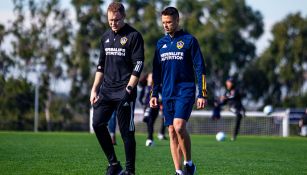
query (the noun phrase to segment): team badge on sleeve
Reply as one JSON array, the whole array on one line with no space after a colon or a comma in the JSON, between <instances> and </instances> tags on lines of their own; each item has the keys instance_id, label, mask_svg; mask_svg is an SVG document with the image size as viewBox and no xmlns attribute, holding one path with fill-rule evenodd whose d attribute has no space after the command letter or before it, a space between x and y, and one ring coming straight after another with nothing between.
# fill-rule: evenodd
<instances>
[{"instance_id":1,"label":"team badge on sleeve","mask_svg":"<svg viewBox=\"0 0 307 175\"><path fill-rule=\"evenodd\" d=\"M123 45L125 45L128 40L127 37L123 37L120 39L120 43Z\"/></svg>"},{"instance_id":2,"label":"team badge on sleeve","mask_svg":"<svg viewBox=\"0 0 307 175\"><path fill-rule=\"evenodd\" d=\"M182 41L178 41L177 44L177 48L179 49L183 48L184 44L184 42Z\"/></svg>"}]
</instances>

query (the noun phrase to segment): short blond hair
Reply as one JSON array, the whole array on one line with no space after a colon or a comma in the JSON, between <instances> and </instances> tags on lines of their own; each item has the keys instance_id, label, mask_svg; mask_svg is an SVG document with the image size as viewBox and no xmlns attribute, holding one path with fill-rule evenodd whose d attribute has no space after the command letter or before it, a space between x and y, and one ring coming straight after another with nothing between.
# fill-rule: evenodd
<instances>
[{"instance_id":1,"label":"short blond hair","mask_svg":"<svg viewBox=\"0 0 307 175\"><path fill-rule=\"evenodd\" d=\"M118 12L123 16L125 17L126 16L125 9L122 3L118 2L111 2L113 3L109 4L107 11L110 12L108 11L113 12Z\"/></svg>"}]
</instances>

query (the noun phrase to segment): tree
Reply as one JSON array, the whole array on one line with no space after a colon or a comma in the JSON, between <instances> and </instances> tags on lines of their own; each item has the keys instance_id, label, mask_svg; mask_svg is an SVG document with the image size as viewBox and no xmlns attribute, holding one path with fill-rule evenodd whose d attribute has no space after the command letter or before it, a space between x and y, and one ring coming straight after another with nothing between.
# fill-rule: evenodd
<instances>
[{"instance_id":1,"label":"tree","mask_svg":"<svg viewBox=\"0 0 307 175\"><path fill-rule=\"evenodd\" d=\"M144 41L145 56L145 60L143 72L148 72L152 71L152 60L154 55L156 43L163 35L163 29L160 20L161 16L161 12L165 6L169 4L171 1L155 0L126 0L127 5L128 5L126 22L134 27L142 34Z\"/></svg>"},{"instance_id":2,"label":"tree","mask_svg":"<svg viewBox=\"0 0 307 175\"><path fill-rule=\"evenodd\" d=\"M70 103L74 109L78 112L87 115L90 107L89 99L89 95L90 89L92 84L96 66L98 62L98 58L99 52L102 33L107 29L107 21L105 16L101 8L103 4L103 0L72 0L72 4L76 10L77 20L79 24L79 29L78 27L72 48L72 56L71 60L67 60L67 66L68 64L70 78L72 79L72 85L70 95Z\"/></svg>"},{"instance_id":3,"label":"tree","mask_svg":"<svg viewBox=\"0 0 307 175\"><path fill-rule=\"evenodd\" d=\"M13 52L12 54L20 72L23 77L28 77L29 73L38 68L41 70L36 70L36 74L42 81L42 92L44 99L45 116L48 124L50 120L50 106L53 94L50 86L51 82L62 78L65 67L62 63L65 59L69 59L69 53L68 55L71 33L71 23L68 17L68 11L60 8L58 0L39 1L31 0L14 0L14 12L16 16L9 31L14 36L13 47ZM29 14L25 13L28 9ZM47 127L49 131L51 127Z\"/></svg>"},{"instance_id":4,"label":"tree","mask_svg":"<svg viewBox=\"0 0 307 175\"><path fill-rule=\"evenodd\" d=\"M303 88L306 82L307 64L307 18L301 17L300 13L288 15L285 19L275 24L272 30L273 38L270 43L270 45L256 61L251 65L261 72L261 77L249 86L257 86L248 88L255 89L257 88L259 93L253 98L257 100L260 99L262 94L264 102L278 106L285 106L289 107L288 105L295 107L305 107L307 99L306 89ZM258 89L258 84L263 84L262 88ZM261 82L264 78L265 83Z\"/></svg>"},{"instance_id":5,"label":"tree","mask_svg":"<svg viewBox=\"0 0 307 175\"><path fill-rule=\"evenodd\" d=\"M190 0L192 1L177 0L177 6L179 7L183 21L183 28L194 35L195 35L199 42L205 60L208 78L208 86L210 93L208 94L217 94L224 84L225 79L231 75L236 76L239 80L243 80L241 74L248 66L251 61L256 57L255 50L256 48L254 44L255 40L259 38L263 32L263 25L262 16L259 11L254 11L251 7L247 6L244 0L238 0L230 1L226 0L204 1Z\"/></svg>"},{"instance_id":6,"label":"tree","mask_svg":"<svg viewBox=\"0 0 307 175\"><path fill-rule=\"evenodd\" d=\"M0 72L5 78L9 71L9 68L13 66L14 64L13 60L9 56L5 50L1 47L0 48ZM8 33L6 30L4 25L0 24L0 47L3 43L4 39L4 37L9 34Z\"/></svg>"},{"instance_id":7,"label":"tree","mask_svg":"<svg viewBox=\"0 0 307 175\"><path fill-rule=\"evenodd\" d=\"M33 86L29 83L23 78L18 79L8 78L6 81L3 76L0 75L0 97L1 95L0 102L0 129L29 130L33 129L33 118L31 115L33 111L34 90Z\"/></svg>"}]
</instances>

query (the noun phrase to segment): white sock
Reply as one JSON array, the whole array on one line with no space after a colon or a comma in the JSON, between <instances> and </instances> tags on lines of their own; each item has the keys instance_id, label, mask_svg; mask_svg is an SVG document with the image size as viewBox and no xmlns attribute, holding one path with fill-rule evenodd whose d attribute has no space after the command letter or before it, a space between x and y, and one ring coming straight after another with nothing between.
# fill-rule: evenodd
<instances>
[{"instance_id":1,"label":"white sock","mask_svg":"<svg viewBox=\"0 0 307 175\"><path fill-rule=\"evenodd\" d=\"M187 165L192 166L193 163L192 160L188 160L190 161L184 161L184 165L189 164Z\"/></svg>"},{"instance_id":2,"label":"white sock","mask_svg":"<svg viewBox=\"0 0 307 175\"><path fill-rule=\"evenodd\" d=\"M183 175L183 174L182 170L176 170L176 174L177 173L181 175Z\"/></svg>"}]
</instances>

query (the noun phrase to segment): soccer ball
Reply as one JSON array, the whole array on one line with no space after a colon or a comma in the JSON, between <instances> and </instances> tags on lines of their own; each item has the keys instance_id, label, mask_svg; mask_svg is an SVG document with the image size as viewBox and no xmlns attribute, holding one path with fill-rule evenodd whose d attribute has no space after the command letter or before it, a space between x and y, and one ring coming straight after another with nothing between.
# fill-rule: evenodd
<instances>
[{"instance_id":1,"label":"soccer ball","mask_svg":"<svg viewBox=\"0 0 307 175\"><path fill-rule=\"evenodd\" d=\"M263 110L263 112L267 115L271 114L273 111L273 107L270 105L266 105Z\"/></svg>"},{"instance_id":2,"label":"soccer ball","mask_svg":"<svg viewBox=\"0 0 307 175\"><path fill-rule=\"evenodd\" d=\"M219 141L225 141L226 137L226 134L225 133L220 131L220 133L219 131L216 135L216 140Z\"/></svg>"}]
</instances>

